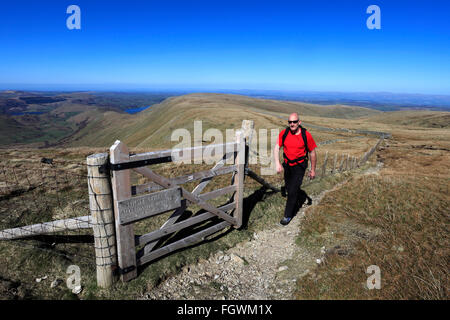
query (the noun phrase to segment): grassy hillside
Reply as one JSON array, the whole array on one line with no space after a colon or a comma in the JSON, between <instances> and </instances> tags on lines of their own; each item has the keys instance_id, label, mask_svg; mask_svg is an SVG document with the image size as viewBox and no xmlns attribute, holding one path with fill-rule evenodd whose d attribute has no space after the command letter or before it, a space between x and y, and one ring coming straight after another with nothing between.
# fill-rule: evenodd
<instances>
[{"instance_id":1,"label":"grassy hillside","mask_svg":"<svg viewBox=\"0 0 450 320\"><path fill-rule=\"evenodd\" d=\"M270 114L298 112L303 116L311 116L347 119L376 114L380 112L364 108L340 106L321 106L292 102L258 99L235 95L223 94L191 94L183 96L170 98L136 115L126 115L109 112L99 115L81 131L74 136L70 146L104 146L111 145L117 139L121 140L131 146L140 147L162 147L167 148L174 145L170 140L171 131L182 127L193 133L193 124L195 120L203 120L203 131L215 127L225 133L225 129L239 127L242 119L254 119L256 128L280 128L285 125L284 121L278 117Z\"/></svg>"},{"instance_id":2,"label":"grassy hillside","mask_svg":"<svg viewBox=\"0 0 450 320\"><path fill-rule=\"evenodd\" d=\"M192 132L194 120L203 120L203 131L212 128L217 128L225 133L225 129L238 127L243 119L255 119L256 128L277 128L286 125L279 118L280 114L288 114L295 111L300 113L302 117L312 116L331 119L350 119L377 114L381 112L365 108L341 106L324 106L293 102L251 98L239 95L203 93L172 97L137 114L133 115L121 112L124 103L142 101L142 97L106 95L99 100L88 93L80 92L76 93L63 93L52 99L29 94L32 99L17 112L44 112L33 116L29 114L21 115L4 114L1 121L6 124L0 128L0 141L2 145L36 143L42 146L56 145L65 146L95 146L100 147L109 146L119 139L134 147L144 147L167 148L175 144L170 142L170 136L174 129L185 128ZM23 102L18 95L15 99ZM161 99L162 95L154 98Z\"/></svg>"},{"instance_id":3,"label":"grassy hillside","mask_svg":"<svg viewBox=\"0 0 450 320\"><path fill-rule=\"evenodd\" d=\"M375 122L394 125L411 126L423 127L432 128L450 128L450 112L426 111L414 111L408 110L410 111L400 111L388 112L381 114L371 116L364 119L368 122Z\"/></svg>"},{"instance_id":4,"label":"grassy hillside","mask_svg":"<svg viewBox=\"0 0 450 320\"><path fill-rule=\"evenodd\" d=\"M75 126L65 121L72 115L69 115L64 114L57 116L50 114L44 115L26 115L13 117L2 115L0 115L0 145L4 146L12 144L43 145L47 145L51 142L57 141L63 137L70 135L75 130Z\"/></svg>"}]
</instances>

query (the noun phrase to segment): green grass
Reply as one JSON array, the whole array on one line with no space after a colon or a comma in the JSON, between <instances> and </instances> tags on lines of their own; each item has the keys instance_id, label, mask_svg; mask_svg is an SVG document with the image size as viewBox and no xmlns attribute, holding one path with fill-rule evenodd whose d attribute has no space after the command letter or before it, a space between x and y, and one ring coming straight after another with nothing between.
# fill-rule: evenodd
<instances>
[{"instance_id":1,"label":"green grass","mask_svg":"<svg viewBox=\"0 0 450 320\"><path fill-rule=\"evenodd\" d=\"M49 143L54 143L63 138L68 136L73 133L76 127L67 121L68 116L61 118L48 115L38 115L34 116L16 116L14 117L0 116L0 144L4 146L11 144L22 144L41 143L46 141ZM33 121L23 120L31 118L35 119Z\"/></svg>"}]
</instances>

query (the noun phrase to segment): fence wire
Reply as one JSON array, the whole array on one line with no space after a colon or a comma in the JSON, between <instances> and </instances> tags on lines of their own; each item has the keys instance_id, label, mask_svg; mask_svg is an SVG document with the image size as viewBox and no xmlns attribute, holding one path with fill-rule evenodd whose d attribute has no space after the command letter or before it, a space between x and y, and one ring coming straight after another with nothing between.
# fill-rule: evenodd
<instances>
[{"instance_id":1,"label":"fence wire","mask_svg":"<svg viewBox=\"0 0 450 320\"><path fill-rule=\"evenodd\" d=\"M90 201L89 210L92 214L90 224L93 229L93 234L94 234L96 262L97 267L103 267L117 265L116 259L115 234L115 225L113 217L113 213L112 190L110 176L106 174L100 174L100 165L89 165L90 169L87 176L88 186L88 192ZM101 190L97 190L94 187L94 181L99 179L106 182ZM100 198L106 198L108 201L101 201Z\"/></svg>"},{"instance_id":2,"label":"fence wire","mask_svg":"<svg viewBox=\"0 0 450 320\"><path fill-rule=\"evenodd\" d=\"M94 239L92 230L94 224L90 215L87 182L87 174L86 163L73 163L68 166L66 162L62 163L55 162L49 163L23 160L19 162L4 161L0 162L0 239L3 245L10 247L16 246L31 250L30 254L36 259L44 258L55 255L70 261L71 263L86 267L93 270L95 266Z\"/></svg>"}]
</instances>

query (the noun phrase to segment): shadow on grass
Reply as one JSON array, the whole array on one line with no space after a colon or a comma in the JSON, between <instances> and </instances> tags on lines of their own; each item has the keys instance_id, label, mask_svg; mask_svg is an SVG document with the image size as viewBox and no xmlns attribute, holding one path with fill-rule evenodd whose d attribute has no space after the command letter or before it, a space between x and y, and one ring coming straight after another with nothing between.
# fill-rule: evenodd
<instances>
[{"instance_id":1,"label":"shadow on grass","mask_svg":"<svg viewBox=\"0 0 450 320\"><path fill-rule=\"evenodd\" d=\"M305 190L300 189L298 197L299 197L297 203L295 210L295 216L305 203L307 200L307 206L312 205L312 198L308 196L308 195Z\"/></svg>"},{"instance_id":2,"label":"shadow on grass","mask_svg":"<svg viewBox=\"0 0 450 320\"><path fill-rule=\"evenodd\" d=\"M240 229L247 229L248 227L248 223L252 212L257 204L258 203L264 200L266 196L269 196L273 194L276 194L277 192L271 190L267 191L268 189L265 187L260 187L262 188L258 189L253 193L247 197L243 199L243 220L242 225Z\"/></svg>"},{"instance_id":3,"label":"shadow on grass","mask_svg":"<svg viewBox=\"0 0 450 320\"><path fill-rule=\"evenodd\" d=\"M312 205L312 198L308 196L308 195L305 190L301 189L299 189L298 197L296 205L294 209L294 218L298 213L299 211L305 203L307 200L307 206ZM286 191L285 187L281 187L281 195L286 198Z\"/></svg>"},{"instance_id":4,"label":"shadow on grass","mask_svg":"<svg viewBox=\"0 0 450 320\"><path fill-rule=\"evenodd\" d=\"M37 235L39 236L28 237L27 240L34 240L38 241L42 243L41 245L43 246L47 246L52 247L57 244L80 243L94 243L94 239L93 235Z\"/></svg>"}]
</instances>

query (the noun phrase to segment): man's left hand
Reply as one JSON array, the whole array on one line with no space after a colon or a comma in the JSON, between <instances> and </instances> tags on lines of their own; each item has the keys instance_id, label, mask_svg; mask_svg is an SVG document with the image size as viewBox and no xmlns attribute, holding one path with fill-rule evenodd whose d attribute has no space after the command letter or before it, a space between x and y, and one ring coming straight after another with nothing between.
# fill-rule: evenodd
<instances>
[{"instance_id":1,"label":"man's left hand","mask_svg":"<svg viewBox=\"0 0 450 320\"><path fill-rule=\"evenodd\" d=\"M311 170L309 173L309 177L311 181L312 180L315 178L315 170Z\"/></svg>"}]
</instances>

